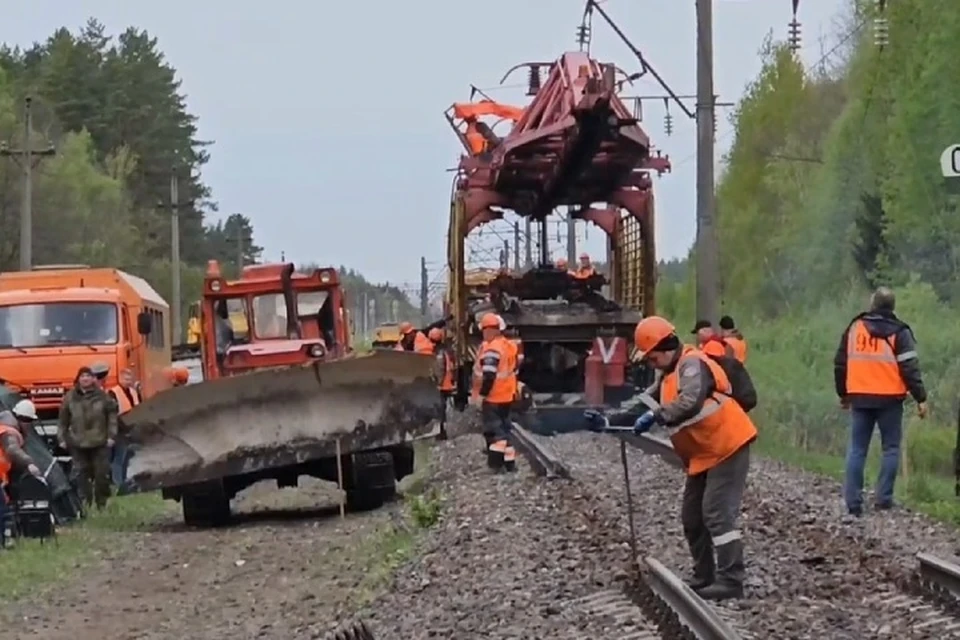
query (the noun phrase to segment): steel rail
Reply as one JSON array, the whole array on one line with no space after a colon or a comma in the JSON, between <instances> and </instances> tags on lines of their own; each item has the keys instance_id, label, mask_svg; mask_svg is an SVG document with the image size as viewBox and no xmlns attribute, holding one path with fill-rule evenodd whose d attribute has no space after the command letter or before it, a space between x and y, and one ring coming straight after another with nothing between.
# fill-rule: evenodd
<instances>
[{"instance_id":1,"label":"steel rail","mask_svg":"<svg viewBox=\"0 0 960 640\"><path fill-rule=\"evenodd\" d=\"M955 597L960 597L960 565L941 559L929 554L921 552L916 555L919 565L919 573L921 580L935 585L947 591Z\"/></svg>"},{"instance_id":2,"label":"steel rail","mask_svg":"<svg viewBox=\"0 0 960 640\"><path fill-rule=\"evenodd\" d=\"M556 454L542 443L536 441L531 433L518 424L513 422L512 427L513 443L529 461L537 474L551 479L556 478L570 479L570 471Z\"/></svg>"},{"instance_id":3,"label":"steel rail","mask_svg":"<svg viewBox=\"0 0 960 640\"><path fill-rule=\"evenodd\" d=\"M697 594L675 574L653 557L646 557L639 568L645 582L656 596L675 614L681 624L686 627L700 640L740 640L741 636L727 623L721 619L711 606Z\"/></svg>"}]
</instances>

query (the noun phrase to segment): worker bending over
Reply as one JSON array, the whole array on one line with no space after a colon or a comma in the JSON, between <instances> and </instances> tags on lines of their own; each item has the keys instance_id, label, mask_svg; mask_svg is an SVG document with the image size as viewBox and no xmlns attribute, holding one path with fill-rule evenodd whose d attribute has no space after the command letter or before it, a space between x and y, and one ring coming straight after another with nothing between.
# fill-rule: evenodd
<instances>
[{"instance_id":1,"label":"worker bending over","mask_svg":"<svg viewBox=\"0 0 960 640\"><path fill-rule=\"evenodd\" d=\"M674 449L687 470L681 509L681 522L694 562L693 578L689 583L702 597L715 600L742 597L745 573L743 544L737 522L749 467L749 448L758 433L753 423L732 395L733 388L720 365L696 348L682 345L673 325L662 317L652 316L642 320L635 329L635 344L640 358L659 372L657 382L648 392L659 396L659 404L633 420L634 432L645 433L655 424L663 425L668 430ZM594 425L629 424L637 414L627 412L607 418L595 411L587 411L586 416Z\"/></svg>"},{"instance_id":2,"label":"worker bending over","mask_svg":"<svg viewBox=\"0 0 960 640\"><path fill-rule=\"evenodd\" d=\"M448 405L456 392L454 359L451 348L446 342L444 329L437 327L429 329L427 336L433 346L433 352L436 358L436 376L439 381L438 388L441 394L442 401L440 419L440 431L437 439L447 440L446 424Z\"/></svg>"},{"instance_id":3,"label":"worker bending over","mask_svg":"<svg viewBox=\"0 0 960 640\"><path fill-rule=\"evenodd\" d=\"M69 450L78 477L80 494L88 507L94 500L98 508L105 508L110 492L110 452L117 436L117 405L100 386L89 367L80 367L73 386L64 396L58 418L58 438L62 446Z\"/></svg>"},{"instance_id":4,"label":"worker bending over","mask_svg":"<svg viewBox=\"0 0 960 640\"><path fill-rule=\"evenodd\" d=\"M480 404L484 435L487 447L488 466L495 469L504 468L509 471L515 470L516 452L510 441L511 422L510 409L517 395L517 351L513 343L504 336L501 329L502 320L497 314L487 313L482 316L480 323L483 339L474 368L471 399L474 404Z\"/></svg>"},{"instance_id":5,"label":"worker bending over","mask_svg":"<svg viewBox=\"0 0 960 640\"><path fill-rule=\"evenodd\" d=\"M41 471L24 449L27 428L31 428L37 412L29 400L22 400L15 405L24 413L30 413L28 408L33 408L33 420L20 421L11 411L0 411L0 549L5 548L8 543L6 538L9 497L8 498L9 485L24 472L39 478L43 477ZM28 407L23 403L30 403Z\"/></svg>"},{"instance_id":6,"label":"worker bending over","mask_svg":"<svg viewBox=\"0 0 960 640\"><path fill-rule=\"evenodd\" d=\"M880 433L882 455L875 498L876 509L890 509L893 504L894 486L898 468L902 435L903 403L908 393L915 399L919 418L925 418L927 411L927 394L922 379L915 339L911 328L894 314L895 294L887 287L879 287L872 296L870 311L855 316L842 335L834 361L836 391L843 409L851 409L851 430L845 470L844 498L849 515L862 516L864 472L865 461L875 424Z\"/></svg>"},{"instance_id":7,"label":"worker bending over","mask_svg":"<svg viewBox=\"0 0 960 640\"><path fill-rule=\"evenodd\" d=\"M403 351L411 351L418 353L432 354L434 351L434 345L424 332L416 330L410 322L402 322L399 326L399 330L401 337L394 350Z\"/></svg>"}]
</instances>

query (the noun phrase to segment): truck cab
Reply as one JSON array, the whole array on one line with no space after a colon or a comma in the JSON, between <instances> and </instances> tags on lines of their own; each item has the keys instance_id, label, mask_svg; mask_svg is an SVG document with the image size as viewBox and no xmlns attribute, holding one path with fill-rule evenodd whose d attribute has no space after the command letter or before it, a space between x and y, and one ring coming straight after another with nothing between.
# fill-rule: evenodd
<instances>
[{"instance_id":1,"label":"truck cab","mask_svg":"<svg viewBox=\"0 0 960 640\"><path fill-rule=\"evenodd\" d=\"M258 369L290 366L328 358L338 358L351 352L349 322L338 275L333 268L316 269L310 274L295 273L293 264L264 264L244 267L238 280L224 280L217 261L209 261L199 311L201 361L204 380L245 373Z\"/></svg>"},{"instance_id":2,"label":"truck cab","mask_svg":"<svg viewBox=\"0 0 960 640\"><path fill-rule=\"evenodd\" d=\"M36 266L32 271L0 273L0 379L34 402L38 412L37 432L62 463L69 465L69 457L57 440L57 419L64 394L72 387L78 369L101 361L111 368L104 385L108 389L116 385L119 371L128 367L141 382L141 391L146 398L162 389L156 372L170 364L169 311L166 302L142 279L116 269L87 267L83 265Z\"/></svg>"}]
</instances>

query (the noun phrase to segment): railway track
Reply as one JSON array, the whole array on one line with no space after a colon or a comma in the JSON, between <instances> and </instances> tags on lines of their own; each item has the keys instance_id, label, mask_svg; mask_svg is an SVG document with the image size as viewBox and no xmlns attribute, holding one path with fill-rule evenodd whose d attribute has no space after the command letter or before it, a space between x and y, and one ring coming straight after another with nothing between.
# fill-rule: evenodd
<instances>
[{"instance_id":1,"label":"railway track","mask_svg":"<svg viewBox=\"0 0 960 640\"><path fill-rule=\"evenodd\" d=\"M708 604L662 563L653 557L639 558L635 537L631 536L632 576L628 587L622 591L606 590L579 599L573 604L589 614L608 617L618 622L627 623L637 630L620 636L621 640L645 640L659 638L666 640L742 640L740 635ZM514 442L518 450L526 457L537 474L549 478L573 479L569 469L550 447L518 425L514 425ZM626 460L626 451L622 448L622 455Z\"/></svg>"}]
</instances>

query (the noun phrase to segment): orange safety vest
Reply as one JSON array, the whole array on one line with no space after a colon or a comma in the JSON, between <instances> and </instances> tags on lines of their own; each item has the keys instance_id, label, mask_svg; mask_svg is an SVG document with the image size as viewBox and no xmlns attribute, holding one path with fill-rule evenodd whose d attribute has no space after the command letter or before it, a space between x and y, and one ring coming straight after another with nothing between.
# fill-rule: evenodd
<instances>
[{"instance_id":1,"label":"orange safety vest","mask_svg":"<svg viewBox=\"0 0 960 640\"><path fill-rule=\"evenodd\" d=\"M434 343L421 331L417 331L415 335L412 352L426 354L433 354L435 349ZM403 345L403 340L405 336L402 336L400 341L398 341L394 347L395 350L402 351L406 350Z\"/></svg>"},{"instance_id":2,"label":"orange safety vest","mask_svg":"<svg viewBox=\"0 0 960 640\"><path fill-rule=\"evenodd\" d=\"M12 462L4 450L0 446L0 501L5 501L5 496L2 490L3 486L9 483L10 479L10 472L12 469ZM15 428L5 425L0 425L0 437L10 434L15 436L19 446L23 447L24 441L22 434Z\"/></svg>"},{"instance_id":3,"label":"orange safety vest","mask_svg":"<svg viewBox=\"0 0 960 640\"><path fill-rule=\"evenodd\" d=\"M723 338L724 342L732 348L734 357L742 363L745 363L747 355L747 344L743 339L732 336Z\"/></svg>"},{"instance_id":4,"label":"orange safety vest","mask_svg":"<svg viewBox=\"0 0 960 640\"><path fill-rule=\"evenodd\" d=\"M733 346L726 341L726 339L710 339L701 345L700 350L705 354L716 357L736 357L735 350Z\"/></svg>"},{"instance_id":5,"label":"orange safety vest","mask_svg":"<svg viewBox=\"0 0 960 640\"><path fill-rule=\"evenodd\" d=\"M132 405L126 393L124 392L124 388L119 385L117 385L110 389L110 390L116 398L118 405L118 415L122 415L141 403L141 399L139 391L134 388L130 388L129 390L133 399Z\"/></svg>"},{"instance_id":6,"label":"orange safety vest","mask_svg":"<svg viewBox=\"0 0 960 640\"><path fill-rule=\"evenodd\" d=\"M487 141L481 133L477 129L476 123L470 122L467 126L465 136L472 153L476 155L483 153L487 145Z\"/></svg>"},{"instance_id":7,"label":"orange safety vest","mask_svg":"<svg viewBox=\"0 0 960 640\"><path fill-rule=\"evenodd\" d=\"M595 269L591 266L589 267L581 267L576 270L573 274L574 277L580 279L587 279L595 274Z\"/></svg>"},{"instance_id":8,"label":"orange safety vest","mask_svg":"<svg viewBox=\"0 0 960 640\"><path fill-rule=\"evenodd\" d=\"M678 373L681 361L690 358L697 358L706 363L714 379L716 390L706 400L699 413L672 428L682 427L671 436L672 444L679 457L686 463L688 475L697 475L713 468L728 458L757 436L757 431L751 420L735 400L728 395L732 390L731 384L719 364L694 347L685 346L675 369L664 376L660 387L661 403L666 405L674 401L679 395Z\"/></svg>"},{"instance_id":9,"label":"orange safety vest","mask_svg":"<svg viewBox=\"0 0 960 640\"><path fill-rule=\"evenodd\" d=\"M478 356L474 365L472 395L478 399L483 376L482 363L484 354L493 351L499 354L499 359L495 382L489 393L484 400L492 404L511 404L514 400L518 391L516 368L517 370L517 356L515 347L505 336L499 335L491 340L483 342L478 352Z\"/></svg>"},{"instance_id":10,"label":"orange safety vest","mask_svg":"<svg viewBox=\"0 0 960 640\"><path fill-rule=\"evenodd\" d=\"M440 372L439 378L440 380L438 387L440 391L446 393L453 392L456 387L454 377L454 362L449 349L438 346L437 353L437 365Z\"/></svg>"},{"instance_id":11,"label":"orange safety vest","mask_svg":"<svg viewBox=\"0 0 960 640\"><path fill-rule=\"evenodd\" d=\"M883 396L906 396L908 389L900 373L899 364L895 353L896 335L892 336L888 339L879 338L870 334L864 320L856 320L848 330L847 348L846 393L854 395L859 394Z\"/></svg>"}]
</instances>

